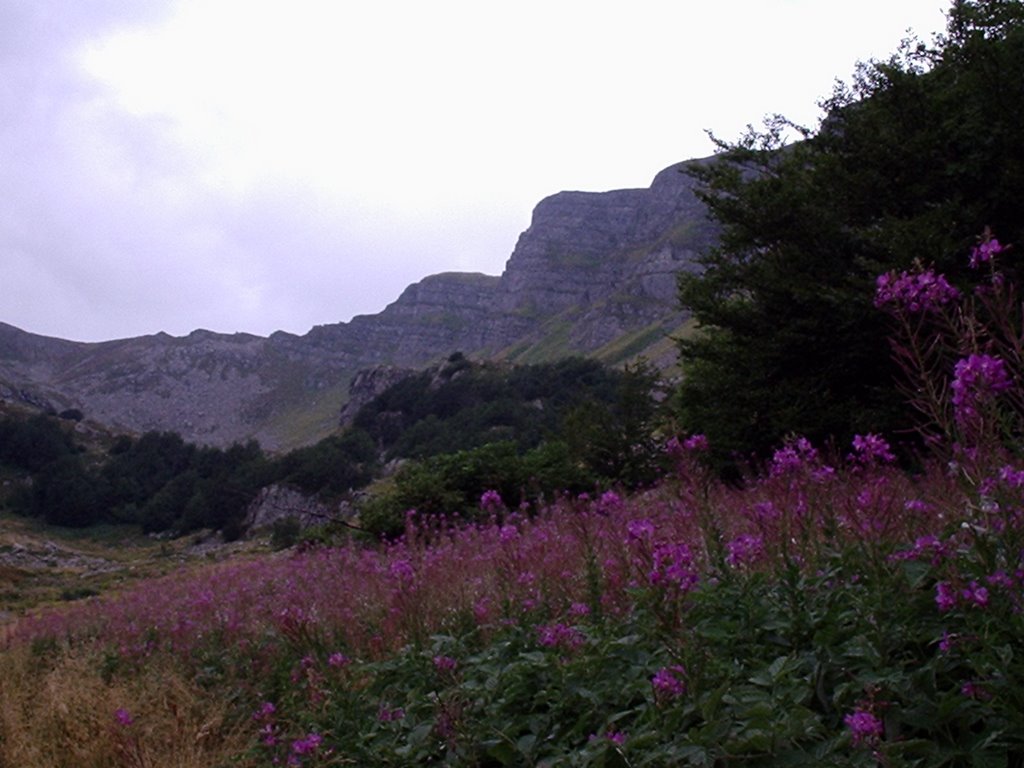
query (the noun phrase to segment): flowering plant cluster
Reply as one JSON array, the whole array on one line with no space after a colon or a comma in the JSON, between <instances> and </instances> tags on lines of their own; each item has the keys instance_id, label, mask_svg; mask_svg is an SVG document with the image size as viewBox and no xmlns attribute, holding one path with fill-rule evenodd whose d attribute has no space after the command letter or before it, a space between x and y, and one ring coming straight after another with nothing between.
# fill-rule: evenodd
<instances>
[{"instance_id":1,"label":"flowering plant cluster","mask_svg":"<svg viewBox=\"0 0 1024 768\"><path fill-rule=\"evenodd\" d=\"M98 645L123 676L175 664L200 677L216 666L227 690L255 689L247 718L254 764L284 765L472 763L536 764L574 753L584 766L622 759L653 764L686 764L685 754L756 754L764 765L785 764L785 755L821 749L837 764L868 754L883 764L912 740L926 765L968 734L985 733L991 751L1015 743L1009 724L1024 717L1015 694L1024 658L997 652L1024 633L1024 466L1005 460L975 488L952 483L944 464L929 465L916 479L895 468L887 440L870 432L854 438L846 465L828 466L810 441L796 436L781 447L763 475L748 477L742 487L713 483L688 471L644 494L563 498L535 517L507 513L501 522L454 526L414 518L405 537L377 547L351 542L276 558L239 561L160 581L20 622L14 643L38 644L56 637ZM144 754L152 715L130 699L113 706L117 742ZM712 514L693 506L699 496Z\"/></svg>"},{"instance_id":2,"label":"flowering plant cluster","mask_svg":"<svg viewBox=\"0 0 1024 768\"><path fill-rule=\"evenodd\" d=\"M908 275L886 281L879 303L903 324L906 361L923 354L918 388L936 416L937 460L924 459L915 475L901 471L887 437L868 431L825 453L802 435L790 436L761 471L729 484L717 480L699 464L710 447L702 435L667 442L675 473L632 497L614 490L558 498L537 512L507 509L496 490L483 493L479 504L494 514L474 524L408 513L405 534L386 543L347 540L271 558L240 559L176 575L18 621L6 644L38 669L83 669L101 658L94 689L108 692L98 729L108 740L93 764L166 764L150 755L161 740L206 745L221 722L220 739L244 732L249 750L208 764L270 765L537 765L566 766L727 764L737 757L761 766L807 764L809 754L825 765L943 765L969 753L976 764L1007 765L1006 755L1024 753L1024 654L1014 652L1024 634L1024 467L1012 442L1021 367L1007 331L1013 321L1008 280L969 303L936 275L912 281ZM204 715L184 740L181 704L167 705L165 737L156 723L168 667L196 684L196 702L214 692L244 716ZM8 682L31 676L0 668L0 764L49 764L20 756L46 740L18 741L24 728ZM64 704L36 710L50 733L71 733ZM1006 249L987 239L973 259L990 268ZM33 697L46 701L55 684L33 688Z\"/></svg>"},{"instance_id":3,"label":"flowering plant cluster","mask_svg":"<svg viewBox=\"0 0 1024 768\"><path fill-rule=\"evenodd\" d=\"M887 273L879 276L876 282L875 306L896 313L906 313L912 315L927 314L941 310L958 301L962 294L943 276L930 269L918 272Z\"/></svg>"},{"instance_id":4,"label":"flowering plant cluster","mask_svg":"<svg viewBox=\"0 0 1024 768\"><path fill-rule=\"evenodd\" d=\"M1013 453L1024 422L1024 401L1020 384L1024 369L1024 351L1020 341L1024 336L1024 311L1015 286L1005 278L998 259L1009 250L987 231L971 253L968 266L976 270L986 267L988 280L969 294L963 294L931 270L878 277L875 303L894 318L893 354L905 375L903 390L911 406L922 416L919 428L933 449L944 450L973 483L990 468L976 466L979 454L992 458ZM920 322L921 312L936 314L935 322Z\"/></svg>"}]
</instances>

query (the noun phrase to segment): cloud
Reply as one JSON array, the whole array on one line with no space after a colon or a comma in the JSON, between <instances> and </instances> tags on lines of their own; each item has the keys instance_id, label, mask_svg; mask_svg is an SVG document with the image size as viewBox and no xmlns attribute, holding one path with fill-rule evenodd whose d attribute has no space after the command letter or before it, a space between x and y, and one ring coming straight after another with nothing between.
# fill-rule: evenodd
<instances>
[{"instance_id":1,"label":"cloud","mask_svg":"<svg viewBox=\"0 0 1024 768\"><path fill-rule=\"evenodd\" d=\"M0 319L38 333L89 341L165 331L182 336L196 327L267 334L278 329L301 333L312 326L379 311L408 284L434 272L453 270L500 272L537 201L561 189L602 189L646 185L663 166L712 151L705 127L728 139L772 110L814 121L814 99L827 94L833 77L847 74L856 56L883 55L931 0L820 3L795 0L701 4L640 0L630 6L575 0L486 3L459 1L368 3L298 0L287 5L265 0L37 0L0 5L0 184L7 194L0 215ZM881 19L893 22L892 40L855 52L837 65L837 49L877 32Z\"/></svg>"}]
</instances>

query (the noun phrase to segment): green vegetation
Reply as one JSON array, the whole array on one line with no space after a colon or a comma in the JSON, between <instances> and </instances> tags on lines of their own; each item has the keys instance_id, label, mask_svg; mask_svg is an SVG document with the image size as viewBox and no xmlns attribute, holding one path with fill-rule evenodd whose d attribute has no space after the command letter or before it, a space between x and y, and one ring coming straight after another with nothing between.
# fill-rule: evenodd
<instances>
[{"instance_id":1,"label":"green vegetation","mask_svg":"<svg viewBox=\"0 0 1024 768\"><path fill-rule=\"evenodd\" d=\"M361 409L355 418L353 426L368 433L388 458L423 458L508 440L525 449L534 447L547 437L557 434L565 417L574 407L587 400L611 402L623 375L591 360L575 358L549 364L508 367L473 364L457 352L438 370L428 370L398 382Z\"/></svg>"},{"instance_id":2,"label":"green vegetation","mask_svg":"<svg viewBox=\"0 0 1024 768\"><path fill-rule=\"evenodd\" d=\"M4 439L0 464L16 482L16 490L6 498L9 509L54 525L81 527L107 522L137 525L145 532L182 534L205 528L220 530L229 541L241 535L247 509L262 487L281 483L323 500L338 501L369 485L380 473L382 460L413 459L388 483L378 484L360 504L362 525L374 535L400 534L408 509L475 517L482 493L499 488L510 506L530 505L564 492L576 493L617 483L633 488L654 479L658 453L645 430L652 429L654 374L641 368L613 371L592 360L569 359L553 364L514 367L475 364L456 352L441 366L401 380L361 409L350 429L271 459L253 442L222 449L188 444L176 433L156 432L114 438L109 446L77 445L66 423L49 416L0 419L0 434ZM293 537L284 530L276 538L279 543ZM641 425L636 419L637 408L647 413Z\"/></svg>"},{"instance_id":3,"label":"green vegetation","mask_svg":"<svg viewBox=\"0 0 1024 768\"><path fill-rule=\"evenodd\" d=\"M865 428L891 432L909 426L894 385L885 318L872 307L875 277L884 272L932 264L958 283L967 270L962 257L985 225L1014 243L1024 239L1020 202L1024 197L1024 142L1020 141L1024 102L1024 39L1019 2L956 2L950 14L948 34L934 47L910 43L889 60L861 65L849 86L841 86L823 103L828 115L817 133L784 148L784 137L794 129L781 117L769 121L763 131L751 131L735 143L721 142L715 162L691 167L702 197L723 228L720 246L703 258L704 272L680 275L680 299L699 319L704 334L681 343L686 378L678 398L684 427L709 434L721 459L762 455L789 432L842 442Z\"/></svg>"},{"instance_id":4,"label":"green vegetation","mask_svg":"<svg viewBox=\"0 0 1024 768\"><path fill-rule=\"evenodd\" d=\"M667 333L662 323L656 322L645 327L624 335L594 351L594 358L609 366L634 363L638 355L650 351L655 351L657 343L667 337Z\"/></svg>"},{"instance_id":5,"label":"green vegetation","mask_svg":"<svg viewBox=\"0 0 1024 768\"><path fill-rule=\"evenodd\" d=\"M642 365L614 371L592 360L573 358L550 364L507 368L472 364L460 355L453 355L444 367L407 378L388 389L358 413L354 423L375 438L387 456L417 459L401 468L390 482L377 486L360 505L360 525L374 534L392 536L402 532L409 509L422 515L485 519L504 509L532 508L563 493L575 494L618 485L636 489L656 479L664 456L654 438L658 409L654 396L658 380L654 370ZM481 497L490 490L500 501L481 508Z\"/></svg>"},{"instance_id":6,"label":"green vegetation","mask_svg":"<svg viewBox=\"0 0 1024 768\"><path fill-rule=\"evenodd\" d=\"M542 326L539 340L532 343L519 344L509 350L506 356L510 361L523 365L538 364L568 357L570 353L570 337L574 319L579 313L576 308L571 308L545 321Z\"/></svg>"},{"instance_id":7,"label":"green vegetation","mask_svg":"<svg viewBox=\"0 0 1024 768\"><path fill-rule=\"evenodd\" d=\"M861 68L851 92L839 89L819 135L780 149L782 122L727 149L701 176L713 210L726 226L723 247L708 257L706 274L680 280L702 324L700 333L681 328L686 378L678 406L687 426L703 426L721 442L700 433L663 439L654 374L642 366L613 373L587 360L508 369L468 362L461 354L435 370L400 381L356 415L356 429L270 463L251 445L219 451L186 446L176 435L122 438L102 458L83 452L43 419L0 428L39 431L41 448L29 457L5 457L5 477L32 472L31 497L60 486L81 497L60 510L75 525L93 492L120 499L119 515L141 514L165 494L169 520L186 526L192 505L230 520L234 496L204 494L273 478L330 496L372 475L375 459L415 457L379 484L361 508L361 522L387 541L352 535L286 555L240 558L105 594L93 583L50 587L60 606L21 618L4 632L0 657L0 765L1016 768L1024 764L1024 283L1015 252L995 235L1023 242L1019 188L1024 4L1004 0L953 3L948 36L935 50L908 48L899 58ZM911 429L922 438L912 472L879 433L860 426ZM288 547L299 534L293 520L274 528L274 547ZM17 568L0 568L0 585L15 593L24 577ZM763 461L741 464L734 453L761 453Z\"/></svg>"}]
</instances>

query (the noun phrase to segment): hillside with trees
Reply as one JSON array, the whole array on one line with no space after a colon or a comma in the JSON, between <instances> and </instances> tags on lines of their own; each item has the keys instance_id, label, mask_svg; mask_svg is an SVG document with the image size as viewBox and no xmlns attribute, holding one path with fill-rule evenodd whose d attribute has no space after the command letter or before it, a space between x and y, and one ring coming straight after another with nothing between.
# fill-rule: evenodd
<instances>
[{"instance_id":1,"label":"hillside with trees","mask_svg":"<svg viewBox=\"0 0 1024 768\"><path fill-rule=\"evenodd\" d=\"M204 529L219 531L229 542L243 535L250 507L262 490L274 485L289 487L313 499L334 504L347 501L348 517L362 511L362 526L372 535L400 533L407 509L473 516L481 492L499 488L509 504L533 504L566 492L576 493L620 485L633 488L656 479L661 450L651 441L658 405L654 398L658 375L644 365L616 371L593 360L572 357L556 363L516 366L472 362L458 353L443 363L398 381L362 407L349 427L310 446L275 455L266 454L255 441L221 448L191 444L175 433L154 431L90 441L78 438L69 420L47 415L13 415L0 419L0 465L18 480L5 503L13 512L52 524L79 528L101 523L136 525L145 533L180 535ZM362 490L383 476L388 463L402 466L369 494Z\"/></svg>"}]
</instances>

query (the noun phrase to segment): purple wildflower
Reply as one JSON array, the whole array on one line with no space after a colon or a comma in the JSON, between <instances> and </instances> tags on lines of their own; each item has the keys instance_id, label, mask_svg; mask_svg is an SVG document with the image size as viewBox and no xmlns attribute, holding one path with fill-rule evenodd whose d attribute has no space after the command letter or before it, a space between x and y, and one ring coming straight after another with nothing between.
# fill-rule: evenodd
<instances>
[{"instance_id":1,"label":"purple wildflower","mask_svg":"<svg viewBox=\"0 0 1024 768\"><path fill-rule=\"evenodd\" d=\"M989 585L1006 589L1012 589L1014 586L1014 581L1004 570L998 570L985 578Z\"/></svg>"},{"instance_id":2,"label":"purple wildflower","mask_svg":"<svg viewBox=\"0 0 1024 768\"><path fill-rule=\"evenodd\" d=\"M769 475L775 477L794 474L810 469L815 480L826 480L835 473L831 467L821 465L818 452L805 437L798 437L787 441L783 447L774 452Z\"/></svg>"},{"instance_id":3,"label":"purple wildflower","mask_svg":"<svg viewBox=\"0 0 1024 768\"><path fill-rule=\"evenodd\" d=\"M685 678L687 670L681 665L672 665L658 670L651 681L656 697L661 698L675 698L684 694L686 690Z\"/></svg>"},{"instance_id":4,"label":"purple wildflower","mask_svg":"<svg viewBox=\"0 0 1024 768\"><path fill-rule=\"evenodd\" d=\"M961 685L960 692L964 697L982 701L986 701L992 699L992 695L983 685L973 681L966 681Z\"/></svg>"},{"instance_id":5,"label":"purple wildflower","mask_svg":"<svg viewBox=\"0 0 1024 768\"><path fill-rule=\"evenodd\" d=\"M486 491L481 495L480 502L481 509L488 511L492 511L500 509L503 507L503 501L498 491L492 489Z\"/></svg>"},{"instance_id":6,"label":"purple wildflower","mask_svg":"<svg viewBox=\"0 0 1024 768\"><path fill-rule=\"evenodd\" d=\"M305 736L292 742L291 751L297 755L305 755L315 753L323 741L323 737L319 733L311 732Z\"/></svg>"},{"instance_id":7,"label":"purple wildflower","mask_svg":"<svg viewBox=\"0 0 1024 768\"><path fill-rule=\"evenodd\" d=\"M273 718L273 716L276 712L276 707L271 701L265 701L256 711L253 715L253 719L259 721L267 721Z\"/></svg>"},{"instance_id":8,"label":"purple wildflower","mask_svg":"<svg viewBox=\"0 0 1024 768\"><path fill-rule=\"evenodd\" d=\"M628 538L635 541L650 540L655 535L655 528L653 523L647 519L640 519L638 520L630 520L627 524L627 530Z\"/></svg>"},{"instance_id":9,"label":"purple wildflower","mask_svg":"<svg viewBox=\"0 0 1024 768\"><path fill-rule=\"evenodd\" d=\"M1005 248L995 237L988 237L972 250L969 265L972 269L977 269L984 263L991 262L995 256L1002 252Z\"/></svg>"},{"instance_id":10,"label":"purple wildflower","mask_svg":"<svg viewBox=\"0 0 1024 768\"><path fill-rule=\"evenodd\" d=\"M956 644L957 640L957 635L949 633L948 630L944 630L943 636L939 642L939 650L943 653L947 653L951 651Z\"/></svg>"},{"instance_id":11,"label":"purple wildflower","mask_svg":"<svg viewBox=\"0 0 1024 768\"><path fill-rule=\"evenodd\" d=\"M904 502L904 509L909 512L920 513L929 513L932 509L931 505L923 500L917 499L912 499Z\"/></svg>"},{"instance_id":12,"label":"purple wildflower","mask_svg":"<svg viewBox=\"0 0 1024 768\"><path fill-rule=\"evenodd\" d=\"M457 666L457 660L451 657L444 655L437 655L433 657L432 662L435 669L440 672L453 672Z\"/></svg>"},{"instance_id":13,"label":"purple wildflower","mask_svg":"<svg viewBox=\"0 0 1024 768\"><path fill-rule=\"evenodd\" d=\"M972 603L977 607L986 607L989 602L989 593L987 588L979 585L977 581L971 581L967 588L962 590L961 595L965 602Z\"/></svg>"},{"instance_id":14,"label":"purple wildflower","mask_svg":"<svg viewBox=\"0 0 1024 768\"><path fill-rule=\"evenodd\" d=\"M277 726L267 721L260 729L260 742L267 747L274 747L279 743L279 739L277 735Z\"/></svg>"},{"instance_id":15,"label":"purple wildflower","mask_svg":"<svg viewBox=\"0 0 1024 768\"><path fill-rule=\"evenodd\" d=\"M709 447L709 441L705 434L696 434L689 437L683 442L683 446L687 451L695 453L707 451Z\"/></svg>"},{"instance_id":16,"label":"purple wildflower","mask_svg":"<svg viewBox=\"0 0 1024 768\"><path fill-rule=\"evenodd\" d=\"M617 731L606 731L605 737L610 741L618 746L623 746L628 738L625 732Z\"/></svg>"},{"instance_id":17,"label":"purple wildflower","mask_svg":"<svg viewBox=\"0 0 1024 768\"><path fill-rule=\"evenodd\" d=\"M621 509L623 505L622 497L613 490L607 490L599 498L597 502L597 507L600 512L607 514Z\"/></svg>"},{"instance_id":18,"label":"purple wildflower","mask_svg":"<svg viewBox=\"0 0 1024 768\"><path fill-rule=\"evenodd\" d=\"M394 722L403 719L405 715L404 708L390 708L383 706L381 706L378 712L378 720L381 722Z\"/></svg>"},{"instance_id":19,"label":"purple wildflower","mask_svg":"<svg viewBox=\"0 0 1024 768\"><path fill-rule=\"evenodd\" d=\"M606 730L603 735L600 736L593 732L588 739L592 742L602 739L607 740L618 746L623 746L627 740L627 736L625 732L610 730Z\"/></svg>"},{"instance_id":20,"label":"purple wildflower","mask_svg":"<svg viewBox=\"0 0 1024 768\"><path fill-rule=\"evenodd\" d=\"M858 709L844 717L844 723L851 729L854 745L873 744L882 737L884 730L882 722L872 712L862 709Z\"/></svg>"},{"instance_id":21,"label":"purple wildflower","mask_svg":"<svg viewBox=\"0 0 1024 768\"><path fill-rule=\"evenodd\" d=\"M954 370L954 379L951 386L953 393L952 401L957 422L962 425L970 423L977 419L979 406L991 400L994 396L1011 388L1012 382L1002 359L986 354L973 354L956 362Z\"/></svg>"},{"instance_id":22,"label":"purple wildflower","mask_svg":"<svg viewBox=\"0 0 1024 768\"><path fill-rule=\"evenodd\" d=\"M938 582L936 585L936 591L935 602L941 612L946 612L954 608L957 602L957 593L953 586L947 582Z\"/></svg>"},{"instance_id":23,"label":"purple wildflower","mask_svg":"<svg viewBox=\"0 0 1024 768\"><path fill-rule=\"evenodd\" d=\"M415 578L415 571L410 561L406 559L399 558L392 561L389 567L389 572L391 576L401 583L406 584L411 584Z\"/></svg>"},{"instance_id":24,"label":"purple wildflower","mask_svg":"<svg viewBox=\"0 0 1024 768\"><path fill-rule=\"evenodd\" d=\"M577 629L559 622L553 624L536 626L539 644L545 647L560 648L573 651L584 643L584 635Z\"/></svg>"},{"instance_id":25,"label":"purple wildflower","mask_svg":"<svg viewBox=\"0 0 1024 768\"><path fill-rule=\"evenodd\" d=\"M334 652L328 658L328 664L330 667L337 668L343 667L347 665L351 662L350 658L340 652Z\"/></svg>"},{"instance_id":26,"label":"purple wildflower","mask_svg":"<svg viewBox=\"0 0 1024 768\"><path fill-rule=\"evenodd\" d=\"M758 526L763 527L778 521L781 515L778 509L772 501L763 501L755 504L748 514Z\"/></svg>"},{"instance_id":27,"label":"purple wildflower","mask_svg":"<svg viewBox=\"0 0 1024 768\"><path fill-rule=\"evenodd\" d=\"M915 560L928 561L937 566L947 555L947 548L935 535L925 535L917 538L912 549L899 551L890 556L890 560L897 561Z\"/></svg>"},{"instance_id":28,"label":"purple wildflower","mask_svg":"<svg viewBox=\"0 0 1024 768\"><path fill-rule=\"evenodd\" d=\"M880 275L876 280L876 294L874 303L877 308L912 314L924 314L932 312L960 298L960 292L948 282L942 274L936 275L931 269L918 273L909 273L904 271L898 276L893 272Z\"/></svg>"},{"instance_id":29,"label":"purple wildflower","mask_svg":"<svg viewBox=\"0 0 1024 768\"><path fill-rule=\"evenodd\" d=\"M852 442L854 452L850 457L864 465L879 463L885 464L893 462L895 458L887 441L877 434L870 433L865 435L855 435Z\"/></svg>"},{"instance_id":30,"label":"purple wildflower","mask_svg":"<svg viewBox=\"0 0 1024 768\"><path fill-rule=\"evenodd\" d=\"M573 602L570 607L570 614L577 616L585 616L590 614L590 608L587 604L579 602Z\"/></svg>"},{"instance_id":31,"label":"purple wildflower","mask_svg":"<svg viewBox=\"0 0 1024 768\"><path fill-rule=\"evenodd\" d=\"M764 549L762 537L749 534L742 534L726 544L727 551L726 560L730 566L739 567L755 562L762 556Z\"/></svg>"},{"instance_id":32,"label":"purple wildflower","mask_svg":"<svg viewBox=\"0 0 1024 768\"><path fill-rule=\"evenodd\" d=\"M653 553L653 564L649 576L650 582L655 585L664 584L676 587L685 592L692 590L699 583L699 575L691 551L685 543L670 544L666 543L657 546Z\"/></svg>"},{"instance_id":33,"label":"purple wildflower","mask_svg":"<svg viewBox=\"0 0 1024 768\"><path fill-rule=\"evenodd\" d=\"M114 714L115 718L120 725L126 727L131 726L134 722L134 718L126 708L118 708Z\"/></svg>"},{"instance_id":34,"label":"purple wildflower","mask_svg":"<svg viewBox=\"0 0 1024 768\"><path fill-rule=\"evenodd\" d=\"M1001 481L1008 487L1017 489L1024 488L1024 469L1018 469L1012 466L1008 465L1001 468L999 475Z\"/></svg>"}]
</instances>

